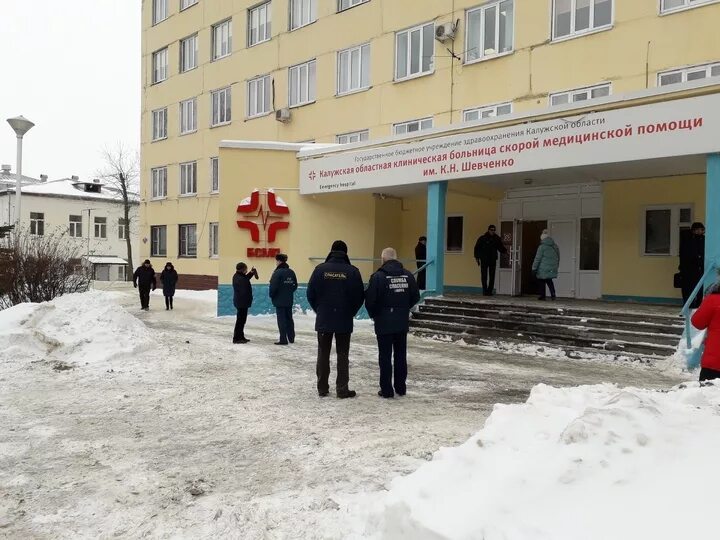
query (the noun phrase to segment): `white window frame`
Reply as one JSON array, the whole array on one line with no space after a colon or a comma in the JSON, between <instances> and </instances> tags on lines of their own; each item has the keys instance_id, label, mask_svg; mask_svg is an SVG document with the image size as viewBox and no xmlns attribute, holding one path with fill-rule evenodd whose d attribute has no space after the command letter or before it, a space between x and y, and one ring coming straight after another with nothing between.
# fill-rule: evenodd
<instances>
[{"instance_id":1,"label":"white window frame","mask_svg":"<svg viewBox=\"0 0 720 540\"><path fill-rule=\"evenodd\" d=\"M366 43L361 45L338 51L336 62L337 75L336 88L336 95L341 96L363 91L370 89L370 70L371 64L370 43ZM348 68L346 73L342 73L343 61L345 59ZM354 87L352 84L353 74L357 76L358 85ZM347 84L347 90L342 90L341 88L343 81ZM357 59L357 65L353 66L353 59Z\"/></svg>"},{"instance_id":2,"label":"white window frame","mask_svg":"<svg viewBox=\"0 0 720 540\"><path fill-rule=\"evenodd\" d=\"M184 73L192 70L198 68L198 34L195 34L180 40L179 45L179 53L180 57L179 62L179 72Z\"/></svg>"},{"instance_id":3,"label":"white window frame","mask_svg":"<svg viewBox=\"0 0 720 540\"><path fill-rule=\"evenodd\" d=\"M45 216L44 212L30 212L30 234L38 236L44 236L45 222Z\"/></svg>"},{"instance_id":4,"label":"white window frame","mask_svg":"<svg viewBox=\"0 0 720 540\"><path fill-rule=\"evenodd\" d=\"M465 236L465 220L463 214L447 214L445 218L445 233L444 244L443 249L445 254L454 255L461 255L464 253L465 243L464 244ZM448 223L451 218L462 218L462 224L461 245L459 250L448 250L448 234L449 230Z\"/></svg>"},{"instance_id":5,"label":"white window frame","mask_svg":"<svg viewBox=\"0 0 720 540\"><path fill-rule=\"evenodd\" d=\"M166 80L167 81L169 68L168 63L169 54L167 46L152 53L152 84L158 84Z\"/></svg>"},{"instance_id":6,"label":"white window frame","mask_svg":"<svg viewBox=\"0 0 720 540\"><path fill-rule=\"evenodd\" d=\"M394 56L394 81L399 82L409 80L433 74L435 70L435 63L434 59L435 49L435 40L434 36L435 28L434 22L428 22L395 33ZM411 43L411 33L420 30L420 41L419 62L420 70L416 73L410 73L412 62L413 53ZM433 49L430 55L430 62L428 71L422 71L422 61L426 56L424 49L424 33L426 27L430 27L433 35L432 44ZM398 44L401 36L407 34L407 53L406 62L407 72L403 75L398 75L399 64L398 60L399 50Z\"/></svg>"},{"instance_id":7,"label":"white window frame","mask_svg":"<svg viewBox=\"0 0 720 540\"><path fill-rule=\"evenodd\" d=\"M683 0L683 5L675 7L669 8L665 8L665 4L666 0L660 0L660 14L662 15L671 14L697 8L700 7L713 4L720 2L720 0Z\"/></svg>"},{"instance_id":8,"label":"white window frame","mask_svg":"<svg viewBox=\"0 0 720 540\"><path fill-rule=\"evenodd\" d=\"M191 161L189 162L180 163L179 167L180 169L180 196L193 196L197 195L197 161Z\"/></svg>"},{"instance_id":9,"label":"white window frame","mask_svg":"<svg viewBox=\"0 0 720 540\"><path fill-rule=\"evenodd\" d=\"M559 92L551 93L548 98L548 103L550 107L556 107L591 101L595 99L601 99L612 95L612 83L603 83L595 85ZM597 90L605 89L606 87L608 90L608 96L603 96L593 97L592 93ZM568 99L567 103L553 104L553 100L556 98L567 94ZM575 100L575 97L587 92L587 98L585 99Z\"/></svg>"},{"instance_id":10,"label":"white window frame","mask_svg":"<svg viewBox=\"0 0 720 540\"><path fill-rule=\"evenodd\" d=\"M232 19L231 18L218 22L211 27L212 62L229 56L232 54Z\"/></svg>"},{"instance_id":11,"label":"white window frame","mask_svg":"<svg viewBox=\"0 0 720 540\"><path fill-rule=\"evenodd\" d=\"M209 258L215 259L219 258L219 222L209 222Z\"/></svg>"},{"instance_id":12,"label":"white window frame","mask_svg":"<svg viewBox=\"0 0 720 540\"><path fill-rule=\"evenodd\" d=\"M151 169L151 200L165 199L167 196L167 167L158 167Z\"/></svg>"},{"instance_id":13,"label":"white window frame","mask_svg":"<svg viewBox=\"0 0 720 540\"><path fill-rule=\"evenodd\" d=\"M128 281L127 266L125 265L116 265L118 266L117 271L117 275L118 281Z\"/></svg>"},{"instance_id":14,"label":"white window frame","mask_svg":"<svg viewBox=\"0 0 720 540\"><path fill-rule=\"evenodd\" d=\"M190 224L178 224L178 258L197 258L197 224L194 223ZM190 242L190 234L191 230L194 236L192 242ZM185 249L183 254L183 245ZM192 246L192 251L190 248Z\"/></svg>"},{"instance_id":15,"label":"white window frame","mask_svg":"<svg viewBox=\"0 0 720 540\"><path fill-rule=\"evenodd\" d=\"M125 218L118 218L118 239L121 240L127 240L128 228Z\"/></svg>"},{"instance_id":16,"label":"white window frame","mask_svg":"<svg viewBox=\"0 0 720 540\"><path fill-rule=\"evenodd\" d=\"M434 122L433 116L420 119L412 120L393 124L393 135L400 136L427 130L433 128ZM418 124L418 129L411 130L407 129L414 124ZM404 132L400 133L403 129L404 127Z\"/></svg>"},{"instance_id":17,"label":"white window frame","mask_svg":"<svg viewBox=\"0 0 720 540\"><path fill-rule=\"evenodd\" d=\"M506 102L502 103L467 109L463 111L463 122L470 122L484 120L498 117L509 114L512 114L513 108L512 102ZM469 118L469 116L476 113L478 118ZM504 111L508 108L507 112Z\"/></svg>"},{"instance_id":18,"label":"white window frame","mask_svg":"<svg viewBox=\"0 0 720 540\"><path fill-rule=\"evenodd\" d=\"M341 134L336 136L336 144L350 144L368 141L369 139L369 130L362 130L358 131Z\"/></svg>"},{"instance_id":19,"label":"white window frame","mask_svg":"<svg viewBox=\"0 0 720 540\"><path fill-rule=\"evenodd\" d=\"M266 115L273 111L273 81L271 75L264 75L252 79L247 82L247 99L246 114L247 118L254 118ZM257 105L262 101L261 107Z\"/></svg>"},{"instance_id":20,"label":"white window frame","mask_svg":"<svg viewBox=\"0 0 720 540\"><path fill-rule=\"evenodd\" d=\"M180 134L183 135L193 133L197 131L197 98L190 98L179 103L180 129Z\"/></svg>"},{"instance_id":21,"label":"white window frame","mask_svg":"<svg viewBox=\"0 0 720 540\"><path fill-rule=\"evenodd\" d=\"M317 20L317 0L290 0L289 5L289 30L293 31L311 24Z\"/></svg>"},{"instance_id":22,"label":"white window frame","mask_svg":"<svg viewBox=\"0 0 720 540\"><path fill-rule=\"evenodd\" d=\"M215 127L230 124L232 120L232 114L231 87L229 86L211 92L211 127ZM218 110L216 115L216 106ZM222 106L224 102L224 108Z\"/></svg>"},{"instance_id":23,"label":"white window frame","mask_svg":"<svg viewBox=\"0 0 720 540\"><path fill-rule=\"evenodd\" d=\"M193 6L194 5L198 4L199 0L180 0L180 11L183 11Z\"/></svg>"},{"instance_id":24,"label":"white window frame","mask_svg":"<svg viewBox=\"0 0 720 540\"><path fill-rule=\"evenodd\" d=\"M82 214L78 215L69 215L69 236L75 238L82 238ZM79 218L79 220L73 219L74 218Z\"/></svg>"},{"instance_id":25,"label":"white window frame","mask_svg":"<svg viewBox=\"0 0 720 540\"><path fill-rule=\"evenodd\" d=\"M471 64L511 54L514 52L515 30L515 0L497 0L474 8L466 10L465 25L465 47L464 64ZM480 29L478 33L480 41L480 45L484 44L485 38L485 21L487 10L495 8L497 13L495 25L495 49L497 52L499 48L500 32L500 19L499 12L501 5L509 2L512 4L512 36L509 50L486 55L484 47L480 47L477 58L468 59L470 51L479 48L473 44L469 43L470 35L470 16L477 12L481 13Z\"/></svg>"},{"instance_id":26,"label":"white window frame","mask_svg":"<svg viewBox=\"0 0 720 540\"><path fill-rule=\"evenodd\" d=\"M315 59L289 67L288 102L290 108L299 107L314 103L316 99L317 71L317 67L316 60ZM302 79L304 70L305 74L305 89L307 100L302 100L303 83ZM293 89L297 90L297 97L298 101L293 102ZM311 81L311 73L313 76Z\"/></svg>"},{"instance_id":27,"label":"white window frame","mask_svg":"<svg viewBox=\"0 0 720 540\"><path fill-rule=\"evenodd\" d=\"M368 2L370 0L338 0L337 5L337 13L345 11L354 7Z\"/></svg>"},{"instance_id":28,"label":"white window frame","mask_svg":"<svg viewBox=\"0 0 720 540\"><path fill-rule=\"evenodd\" d=\"M247 10L247 46L252 47L271 40L272 34L272 2L269 0L253 7ZM261 35L260 31L261 27L264 28L264 33ZM264 26L260 25L264 22Z\"/></svg>"},{"instance_id":29,"label":"white window frame","mask_svg":"<svg viewBox=\"0 0 720 540\"><path fill-rule=\"evenodd\" d=\"M551 40L554 42L563 41L577 37L608 30L614 28L615 6L615 0L610 0L611 6L610 23L595 27L594 24L594 11L595 2L603 1L601 0L591 0L589 13L590 17L589 22L589 27L580 31L575 30L576 16L576 8L578 0L571 0L571 30L569 34L561 36L556 36L556 4L557 0L551 0Z\"/></svg>"},{"instance_id":30,"label":"white window frame","mask_svg":"<svg viewBox=\"0 0 720 540\"><path fill-rule=\"evenodd\" d=\"M152 111L152 140L153 142L166 139L168 138L167 129L167 107L157 109Z\"/></svg>"},{"instance_id":31,"label":"white window frame","mask_svg":"<svg viewBox=\"0 0 720 540\"><path fill-rule=\"evenodd\" d=\"M152 22L153 26L158 24L168 18L168 0L153 0L151 10L152 8Z\"/></svg>"},{"instance_id":32,"label":"white window frame","mask_svg":"<svg viewBox=\"0 0 720 540\"><path fill-rule=\"evenodd\" d=\"M694 220L695 212L694 204L690 203L684 204L656 205L650 205L644 206L641 212L640 251L641 256L654 258L659 257L677 257L679 253L680 235L680 231L681 227L690 227ZM670 229L670 253L646 253L646 247L647 233L646 229L647 219L647 212L655 210L671 210ZM690 219L687 221L680 221L680 214L683 209L690 209Z\"/></svg>"},{"instance_id":33,"label":"white window frame","mask_svg":"<svg viewBox=\"0 0 720 540\"><path fill-rule=\"evenodd\" d=\"M701 64L663 71L657 74L657 87L670 86L674 84L683 84L688 82L688 75L692 73L696 73L701 71L705 71L705 76L699 79L695 79L689 82L720 76L720 62L715 62L711 63ZM681 81L677 83L670 83L666 85L661 85L661 81L663 77L678 74L681 76ZM712 70L715 69L718 71L718 75L712 75Z\"/></svg>"},{"instance_id":34,"label":"white window frame","mask_svg":"<svg viewBox=\"0 0 720 540\"><path fill-rule=\"evenodd\" d=\"M101 216L95 216L93 221L94 227L94 239L107 239L107 217Z\"/></svg>"},{"instance_id":35,"label":"white window frame","mask_svg":"<svg viewBox=\"0 0 720 540\"><path fill-rule=\"evenodd\" d=\"M150 253L151 257L163 257L167 256L167 225L155 225L150 227L150 234L151 240Z\"/></svg>"},{"instance_id":36,"label":"white window frame","mask_svg":"<svg viewBox=\"0 0 720 540\"><path fill-rule=\"evenodd\" d=\"M220 176L219 161L219 157L210 157L210 169L211 189L211 193L218 193L219 191Z\"/></svg>"}]
</instances>

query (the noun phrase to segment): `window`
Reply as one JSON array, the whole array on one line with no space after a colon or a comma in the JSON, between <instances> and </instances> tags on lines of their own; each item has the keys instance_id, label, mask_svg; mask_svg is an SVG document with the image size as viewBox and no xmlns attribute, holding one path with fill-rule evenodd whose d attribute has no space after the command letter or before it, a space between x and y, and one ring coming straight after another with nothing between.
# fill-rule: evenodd
<instances>
[{"instance_id":1,"label":"window","mask_svg":"<svg viewBox=\"0 0 720 540\"><path fill-rule=\"evenodd\" d=\"M197 162L193 161L194 162L180 163L180 195L192 195L197 193Z\"/></svg>"},{"instance_id":2,"label":"window","mask_svg":"<svg viewBox=\"0 0 720 540\"><path fill-rule=\"evenodd\" d=\"M663 72L658 74L658 86L662 86L704 79L710 77L720 76L720 63L714 63Z\"/></svg>"},{"instance_id":3,"label":"window","mask_svg":"<svg viewBox=\"0 0 720 540\"><path fill-rule=\"evenodd\" d=\"M211 222L209 225L209 256L212 258L217 258L219 255L219 223Z\"/></svg>"},{"instance_id":4,"label":"window","mask_svg":"<svg viewBox=\"0 0 720 540\"><path fill-rule=\"evenodd\" d=\"M609 83L565 92L556 93L550 95L550 105L555 106L578 102L609 96L611 92L611 86Z\"/></svg>"},{"instance_id":5,"label":"window","mask_svg":"<svg viewBox=\"0 0 720 540\"><path fill-rule=\"evenodd\" d=\"M366 2L370 0L338 0L338 12L343 11L350 8Z\"/></svg>"},{"instance_id":6,"label":"window","mask_svg":"<svg viewBox=\"0 0 720 540\"><path fill-rule=\"evenodd\" d=\"M152 194L151 192L152 199L159 199L167 197L167 167L160 167L151 169L152 187L151 185Z\"/></svg>"},{"instance_id":7,"label":"window","mask_svg":"<svg viewBox=\"0 0 720 540\"><path fill-rule=\"evenodd\" d=\"M271 76L267 75L248 81L247 100L248 98L247 109L247 116L250 118L266 114L272 111L272 80Z\"/></svg>"},{"instance_id":8,"label":"window","mask_svg":"<svg viewBox=\"0 0 720 540\"><path fill-rule=\"evenodd\" d=\"M161 82L167 79L168 75L168 49L165 48L153 53L152 58L153 65L152 82L154 84Z\"/></svg>"},{"instance_id":9,"label":"window","mask_svg":"<svg viewBox=\"0 0 720 540\"><path fill-rule=\"evenodd\" d=\"M180 133L185 134L193 132L197 130L197 102L195 97L187 100L180 102Z\"/></svg>"},{"instance_id":10,"label":"window","mask_svg":"<svg viewBox=\"0 0 720 540\"><path fill-rule=\"evenodd\" d=\"M30 212L30 232L32 235L43 236L44 234L44 213Z\"/></svg>"},{"instance_id":11,"label":"window","mask_svg":"<svg viewBox=\"0 0 720 540\"><path fill-rule=\"evenodd\" d=\"M395 135L402 135L423 130L430 129L433 127L433 118L425 118L427 119L416 120L402 123L394 124L393 129Z\"/></svg>"},{"instance_id":12,"label":"window","mask_svg":"<svg viewBox=\"0 0 720 540\"><path fill-rule=\"evenodd\" d=\"M369 140L369 130L364 130L340 135L336 136L336 142L339 144L347 144L360 142Z\"/></svg>"},{"instance_id":13,"label":"window","mask_svg":"<svg viewBox=\"0 0 720 540\"><path fill-rule=\"evenodd\" d=\"M103 239L107 238L107 218L103 217L94 217L94 237Z\"/></svg>"},{"instance_id":14,"label":"window","mask_svg":"<svg viewBox=\"0 0 720 540\"><path fill-rule=\"evenodd\" d=\"M586 33L598 29L609 27L612 23L613 0L553 0L553 39L561 38Z\"/></svg>"},{"instance_id":15,"label":"window","mask_svg":"<svg viewBox=\"0 0 720 540\"><path fill-rule=\"evenodd\" d=\"M317 0L290 0L290 31L307 25L313 22L317 19Z\"/></svg>"},{"instance_id":16,"label":"window","mask_svg":"<svg viewBox=\"0 0 720 540\"><path fill-rule=\"evenodd\" d=\"M681 230L686 230L691 226L692 218L692 207L688 205L674 205L670 206L649 207L644 210L643 249L643 254L650 256L674 256L678 254Z\"/></svg>"},{"instance_id":17,"label":"window","mask_svg":"<svg viewBox=\"0 0 720 540\"><path fill-rule=\"evenodd\" d=\"M503 104L495 105L465 110L463 114L465 122L480 120L512 113L512 103L505 103Z\"/></svg>"},{"instance_id":18,"label":"window","mask_svg":"<svg viewBox=\"0 0 720 540\"><path fill-rule=\"evenodd\" d=\"M463 251L463 225L464 220L463 216L447 216L446 221L446 242L445 251L447 252L458 253Z\"/></svg>"},{"instance_id":19,"label":"window","mask_svg":"<svg viewBox=\"0 0 720 540\"><path fill-rule=\"evenodd\" d=\"M82 238L82 216L78 215L69 215L69 233L70 237L78 238Z\"/></svg>"},{"instance_id":20,"label":"window","mask_svg":"<svg viewBox=\"0 0 720 540\"><path fill-rule=\"evenodd\" d=\"M219 157L211 157L210 160L210 164L211 172L210 170L211 184L211 192L219 192Z\"/></svg>"},{"instance_id":21,"label":"window","mask_svg":"<svg viewBox=\"0 0 720 540\"><path fill-rule=\"evenodd\" d=\"M211 122L211 126L217 126L229 123L231 122L231 88L229 87L219 90L213 91L211 95L212 113Z\"/></svg>"},{"instance_id":22,"label":"window","mask_svg":"<svg viewBox=\"0 0 720 540\"><path fill-rule=\"evenodd\" d=\"M230 55L232 50L232 32L231 19L227 20L217 24L212 27L212 60L216 60Z\"/></svg>"},{"instance_id":23,"label":"window","mask_svg":"<svg viewBox=\"0 0 720 540\"><path fill-rule=\"evenodd\" d=\"M118 265L118 270L117 274L118 278L117 277L118 281L128 281L127 266L123 265Z\"/></svg>"},{"instance_id":24,"label":"window","mask_svg":"<svg viewBox=\"0 0 720 540\"><path fill-rule=\"evenodd\" d=\"M151 226L151 257L166 256L167 254L167 228L164 224L163 226Z\"/></svg>"},{"instance_id":25,"label":"window","mask_svg":"<svg viewBox=\"0 0 720 540\"><path fill-rule=\"evenodd\" d=\"M187 224L185 225L179 225L179 257L197 257L196 232L196 224Z\"/></svg>"},{"instance_id":26,"label":"window","mask_svg":"<svg viewBox=\"0 0 720 540\"><path fill-rule=\"evenodd\" d=\"M339 52L337 60L338 64L337 69L338 76L337 87L337 93L340 95L368 88L370 76L370 44L360 46L344 50Z\"/></svg>"},{"instance_id":27,"label":"window","mask_svg":"<svg viewBox=\"0 0 720 540\"><path fill-rule=\"evenodd\" d=\"M465 61L466 63L513 51L513 32L514 18L513 14L514 0L505 0L480 7L467 12L467 37L465 47Z\"/></svg>"},{"instance_id":28,"label":"window","mask_svg":"<svg viewBox=\"0 0 720 540\"><path fill-rule=\"evenodd\" d=\"M167 107L162 109L152 111L152 140L155 141L167 138Z\"/></svg>"},{"instance_id":29,"label":"window","mask_svg":"<svg viewBox=\"0 0 720 540\"><path fill-rule=\"evenodd\" d=\"M582 271L598 271L600 268L600 246L601 220L598 216L597 218L582 218L580 221L580 260L579 269Z\"/></svg>"},{"instance_id":30,"label":"window","mask_svg":"<svg viewBox=\"0 0 720 540\"><path fill-rule=\"evenodd\" d=\"M190 7L198 3L199 0L180 0L180 9L181 11Z\"/></svg>"},{"instance_id":31,"label":"window","mask_svg":"<svg viewBox=\"0 0 720 540\"><path fill-rule=\"evenodd\" d=\"M434 23L428 24L410 29L396 34L396 67L395 80L400 80L432 72L434 63Z\"/></svg>"},{"instance_id":32,"label":"window","mask_svg":"<svg viewBox=\"0 0 720 540\"><path fill-rule=\"evenodd\" d=\"M127 221L123 218L119 218L118 221L118 239L122 240L126 240L128 236L128 228Z\"/></svg>"},{"instance_id":33,"label":"window","mask_svg":"<svg viewBox=\"0 0 720 540\"><path fill-rule=\"evenodd\" d=\"M716 2L718 0L662 0L661 12L663 13L681 10L685 9L699 6Z\"/></svg>"},{"instance_id":34,"label":"window","mask_svg":"<svg viewBox=\"0 0 720 540\"><path fill-rule=\"evenodd\" d=\"M271 2L267 2L249 10L248 11L248 48L271 39Z\"/></svg>"},{"instance_id":35,"label":"window","mask_svg":"<svg viewBox=\"0 0 720 540\"><path fill-rule=\"evenodd\" d=\"M290 107L295 107L314 102L315 101L316 81L316 61L313 60L306 63L291 67L289 71L289 79L290 83L289 96L289 103Z\"/></svg>"},{"instance_id":36,"label":"window","mask_svg":"<svg viewBox=\"0 0 720 540\"><path fill-rule=\"evenodd\" d=\"M152 0L152 16L153 26L164 20L168 17L168 0Z\"/></svg>"},{"instance_id":37,"label":"window","mask_svg":"<svg viewBox=\"0 0 720 540\"><path fill-rule=\"evenodd\" d=\"M198 65L197 57L198 55L197 44L198 42L197 35L193 35L180 41L180 73L195 69Z\"/></svg>"}]
</instances>

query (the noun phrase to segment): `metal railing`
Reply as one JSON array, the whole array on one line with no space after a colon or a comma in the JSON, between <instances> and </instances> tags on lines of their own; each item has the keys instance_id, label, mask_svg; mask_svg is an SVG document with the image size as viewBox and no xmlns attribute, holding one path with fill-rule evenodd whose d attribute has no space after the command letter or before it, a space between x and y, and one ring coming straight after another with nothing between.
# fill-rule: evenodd
<instances>
[{"instance_id":1,"label":"metal railing","mask_svg":"<svg viewBox=\"0 0 720 540\"><path fill-rule=\"evenodd\" d=\"M681 310L681 316L683 316L685 320L685 333L687 348L688 350L692 348L691 329L691 316L690 314L691 306L699 294L710 275L716 272L718 268L717 263L712 263L702 277L692 292L689 298Z\"/></svg>"},{"instance_id":2,"label":"metal railing","mask_svg":"<svg viewBox=\"0 0 720 540\"><path fill-rule=\"evenodd\" d=\"M413 263L422 262L426 263L419 268L412 272L413 276L416 277L422 271L426 270L430 265L434 264L434 260L410 259L396 259L399 261L405 263ZM355 257L351 257L351 262L381 262L382 258ZM327 258L326 256L320 257L314 256L308 259L313 262L318 261L324 262ZM429 292L433 292L435 291L423 291L423 295L425 295Z\"/></svg>"}]
</instances>

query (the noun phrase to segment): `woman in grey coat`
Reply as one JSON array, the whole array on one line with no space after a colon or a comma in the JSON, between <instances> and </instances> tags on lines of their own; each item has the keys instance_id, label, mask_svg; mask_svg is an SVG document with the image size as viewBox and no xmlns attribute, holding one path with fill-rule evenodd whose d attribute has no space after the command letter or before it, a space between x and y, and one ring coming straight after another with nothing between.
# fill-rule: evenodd
<instances>
[{"instance_id":1,"label":"woman in grey coat","mask_svg":"<svg viewBox=\"0 0 720 540\"><path fill-rule=\"evenodd\" d=\"M560 258L560 254L558 246L550 236L546 228L541 235L541 242L539 246L532 266L532 270L539 282L540 292L539 300L546 300L546 286L550 291L552 300L556 300L556 293L553 279L557 278L558 274Z\"/></svg>"}]
</instances>

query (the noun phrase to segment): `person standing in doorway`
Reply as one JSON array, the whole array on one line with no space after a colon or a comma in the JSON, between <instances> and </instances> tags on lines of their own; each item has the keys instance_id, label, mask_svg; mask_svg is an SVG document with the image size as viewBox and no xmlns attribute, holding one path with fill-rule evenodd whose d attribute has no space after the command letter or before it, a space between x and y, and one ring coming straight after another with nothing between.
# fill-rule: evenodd
<instances>
[{"instance_id":1,"label":"person standing in doorway","mask_svg":"<svg viewBox=\"0 0 720 540\"><path fill-rule=\"evenodd\" d=\"M560 255L559 247L550 236L546 228L541 235L541 242L536 254L532 267L532 272L535 274L539 284L540 292L539 300L546 300L546 285L550 292L552 301L556 299L556 292L553 279L557 278L559 269Z\"/></svg>"},{"instance_id":2,"label":"person standing in doorway","mask_svg":"<svg viewBox=\"0 0 720 540\"><path fill-rule=\"evenodd\" d=\"M244 333L244 327L246 323L249 308L252 306L253 298L252 286L250 281L253 275L257 281L259 276L254 266L248 273L248 268L245 263L241 262L236 265L236 272L233 277L233 303L237 311L236 322L233 337L233 343L238 344L243 344L249 342Z\"/></svg>"},{"instance_id":3,"label":"person standing in doorway","mask_svg":"<svg viewBox=\"0 0 720 540\"><path fill-rule=\"evenodd\" d=\"M149 311L149 306L150 290L154 291L156 288L156 283L155 272L150 261L146 259L141 266L136 269L133 275L133 286L138 289L141 303L141 309L145 311Z\"/></svg>"},{"instance_id":4,"label":"person standing in doorway","mask_svg":"<svg viewBox=\"0 0 720 540\"><path fill-rule=\"evenodd\" d=\"M683 304L687 303L693 291L704 274L705 236L705 228L703 224L699 222L692 223L690 232L681 236L679 255L679 269L682 288ZM702 288L690 308L698 308L703 297L703 292Z\"/></svg>"},{"instance_id":5,"label":"person standing in doorway","mask_svg":"<svg viewBox=\"0 0 720 540\"><path fill-rule=\"evenodd\" d=\"M295 338L295 334L293 317L294 295L297 288L297 280L296 275L287 263L288 257L284 254L279 254L275 256L276 262L276 268L271 277L269 289L269 295L273 304L276 309L276 314L279 333L279 340L274 345L287 345L294 342Z\"/></svg>"},{"instance_id":6,"label":"person standing in doorway","mask_svg":"<svg viewBox=\"0 0 720 540\"><path fill-rule=\"evenodd\" d=\"M371 276L366 295L365 305L370 316L374 322L374 328L378 344L380 375L380 388L378 395L384 398L393 398L395 393L403 397L406 393L407 365L407 336L409 329L410 309L421 300L418 285L412 274L398 261L396 250L390 247L384 249L381 256L383 264L381 268ZM393 382L393 355L394 357L394 385Z\"/></svg>"},{"instance_id":7,"label":"person standing in doorway","mask_svg":"<svg viewBox=\"0 0 720 540\"><path fill-rule=\"evenodd\" d=\"M507 250L503 244L501 239L496 233L496 229L495 225L490 225L486 233L479 237L476 242L474 249L474 257L481 270L481 276L484 296L493 296L494 290L496 268L498 257L498 253L506 254Z\"/></svg>"},{"instance_id":8,"label":"person standing in doorway","mask_svg":"<svg viewBox=\"0 0 720 540\"><path fill-rule=\"evenodd\" d=\"M173 310L173 300L178 280L178 274L171 262L167 262L163 270L160 275L160 282L161 282L165 299L166 310Z\"/></svg>"},{"instance_id":9,"label":"person standing in doorway","mask_svg":"<svg viewBox=\"0 0 720 540\"><path fill-rule=\"evenodd\" d=\"M415 252L416 264L418 269L422 268L427 262L427 239L425 236L421 236L418 241L418 243L415 248ZM424 269L417 273L417 284L420 290L426 290L426 270Z\"/></svg>"},{"instance_id":10,"label":"person standing in doorway","mask_svg":"<svg viewBox=\"0 0 720 540\"><path fill-rule=\"evenodd\" d=\"M316 316L315 328L318 338L318 351L316 371L317 375L317 388L320 398L329 395L330 355L334 336L337 358L336 394L338 398L354 398L357 392L349 389L349 351L354 318L362 306L364 299L364 285L359 269L349 263L347 244L339 239L333 243L326 262L317 266L310 277L307 290L307 299Z\"/></svg>"}]
</instances>

